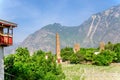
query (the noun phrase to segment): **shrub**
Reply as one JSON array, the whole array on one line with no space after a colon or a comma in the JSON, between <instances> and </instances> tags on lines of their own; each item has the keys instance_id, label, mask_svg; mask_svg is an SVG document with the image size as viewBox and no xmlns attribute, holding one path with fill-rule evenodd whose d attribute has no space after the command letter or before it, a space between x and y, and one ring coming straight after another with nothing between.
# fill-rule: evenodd
<instances>
[{"instance_id":1,"label":"shrub","mask_svg":"<svg viewBox=\"0 0 120 80\"><path fill-rule=\"evenodd\" d=\"M109 50L113 51L114 45L115 44L113 44L109 41L105 46L106 51L107 50Z\"/></svg>"},{"instance_id":2,"label":"shrub","mask_svg":"<svg viewBox=\"0 0 120 80\"><path fill-rule=\"evenodd\" d=\"M118 44L115 44L113 50L116 54L115 55L114 62L120 62L120 43L116 43Z\"/></svg>"},{"instance_id":3,"label":"shrub","mask_svg":"<svg viewBox=\"0 0 120 80\"><path fill-rule=\"evenodd\" d=\"M75 64L82 63L84 60L84 55L77 52L77 53L72 54L70 57L70 63Z\"/></svg>"},{"instance_id":4,"label":"shrub","mask_svg":"<svg viewBox=\"0 0 120 80\"><path fill-rule=\"evenodd\" d=\"M93 59L94 52L92 51L87 51L85 55L85 60L88 61L92 61Z\"/></svg>"},{"instance_id":5,"label":"shrub","mask_svg":"<svg viewBox=\"0 0 120 80\"><path fill-rule=\"evenodd\" d=\"M75 55L77 54L72 54L70 57L70 63L75 64L79 63L79 58Z\"/></svg>"},{"instance_id":6,"label":"shrub","mask_svg":"<svg viewBox=\"0 0 120 80\"><path fill-rule=\"evenodd\" d=\"M93 64L101 66L108 66L113 60L114 55L113 54L115 53L109 50L104 50L106 51L103 51L99 54L94 56L93 60Z\"/></svg>"},{"instance_id":7,"label":"shrub","mask_svg":"<svg viewBox=\"0 0 120 80\"><path fill-rule=\"evenodd\" d=\"M72 56L73 53L74 55L73 49L69 47L67 47L61 50L61 56L63 61L69 61L71 56Z\"/></svg>"}]
</instances>

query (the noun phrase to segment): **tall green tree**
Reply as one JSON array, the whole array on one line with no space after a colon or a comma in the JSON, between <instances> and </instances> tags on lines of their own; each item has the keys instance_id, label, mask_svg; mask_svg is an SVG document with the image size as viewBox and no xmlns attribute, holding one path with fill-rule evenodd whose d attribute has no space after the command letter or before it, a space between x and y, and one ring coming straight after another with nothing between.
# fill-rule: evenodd
<instances>
[{"instance_id":1,"label":"tall green tree","mask_svg":"<svg viewBox=\"0 0 120 80\"><path fill-rule=\"evenodd\" d=\"M64 78L65 78L65 77L64 73L63 73L60 65L56 64L55 56L50 52L48 52L46 53L40 50L34 53L34 55L30 56L29 54L29 50L28 52L27 48L19 48L17 49L15 54L12 54L6 57L5 58L5 80L60 80ZM45 58L46 55L48 55L48 59Z\"/></svg>"}]
</instances>

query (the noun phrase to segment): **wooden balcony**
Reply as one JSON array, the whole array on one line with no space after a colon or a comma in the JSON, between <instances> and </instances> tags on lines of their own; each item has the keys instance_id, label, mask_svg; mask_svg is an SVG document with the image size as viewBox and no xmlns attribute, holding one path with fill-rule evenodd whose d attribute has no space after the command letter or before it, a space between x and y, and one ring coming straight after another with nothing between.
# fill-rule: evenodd
<instances>
[{"instance_id":1,"label":"wooden balcony","mask_svg":"<svg viewBox=\"0 0 120 80\"><path fill-rule=\"evenodd\" d=\"M0 46L5 46L3 47L9 46L13 44L13 40L11 35L4 34L0 34Z\"/></svg>"}]
</instances>

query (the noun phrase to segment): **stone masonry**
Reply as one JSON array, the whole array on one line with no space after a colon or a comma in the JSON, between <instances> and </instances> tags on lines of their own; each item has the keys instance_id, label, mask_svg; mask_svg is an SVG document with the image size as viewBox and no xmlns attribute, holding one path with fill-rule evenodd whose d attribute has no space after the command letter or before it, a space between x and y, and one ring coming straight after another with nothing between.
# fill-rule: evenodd
<instances>
[{"instance_id":1,"label":"stone masonry","mask_svg":"<svg viewBox=\"0 0 120 80\"><path fill-rule=\"evenodd\" d=\"M105 43L104 42L100 42L100 51L106 50L105 49Z\"/></svg>"},{"instance_id":2,"label":"stone masonry","mask_svg":"<svg viewBox=\"0 0 120 80\"><path fill-rule=\"evenodd\" d=\"M78 44L74 44L74 48L73 49L74 53L78 52L80 49L80 45L77 43Z\"/></svg>"},{"instance_id":3,"label":"stone masonry","mask_svg":"<svg viewBox=\"0 0 120 80\"><path fill-rule=\"evenodd\" d=\"M58 38L60 38L58 33L56 33L56 49L57 61L59 63L61 63L60 50L60 39Z\"/></svg>"}]
</instances>

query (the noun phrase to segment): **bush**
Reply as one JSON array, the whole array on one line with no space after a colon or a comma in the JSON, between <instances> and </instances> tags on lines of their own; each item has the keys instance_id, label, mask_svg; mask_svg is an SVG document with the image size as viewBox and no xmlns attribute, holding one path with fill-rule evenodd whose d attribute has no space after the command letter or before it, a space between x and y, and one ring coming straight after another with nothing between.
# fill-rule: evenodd
<instances>
[{"instance_id":1,"label":"bush","mask_svg":"<svg viewBox=\"0 0 120 80\"><path fill-rule=\"evenodd\" d=\"M82 54L85 54L85 49L84 48L76 53L73 52L73 48L67 47L61 50L61 56L63 61L70 61L70 63L75 64L82 63L80 62L84 61L84 55Z\"/></svg>"},{"instance_id":2,"label":"bush","mask_svg":"<svg viewBox=\"0 0 120 80\"><path fill-rule=\"evenodd\" d=\"M101 66L108 66L113 60L114 55L113 54L115 53L109 50L104 50L106 51L103 51L99 54L95 55L93 59L93 64Z\"/></svg>"},{"instance_id":3,"label":"bush","mask_svg":"<svg viewBox=\"0 0 120 80\"><path fill-rule=\"evenodd\" d=\"M61 56L64 62L65 61L70 61L70 63L75 64L82 63L86 61L87 62L88 62L92 63L96 65L100 65L103 66L101 65L106 66L108 65L112 62L120 62L120 43L114 44L113 44L109 42L105 47L106 47L106 50L105 50L101 52L97 55L94 54L94 52L98 51L98 48L82 48L76 53L74 53L72 48L67 47L61 50Z\"/></svg>"},{"instance_id":4,"label":"bush","mask_svg":"<svg viewBox=\"0 0 120 80\"><path fill-rule=\"evenodd\" d=\"M71 55L70 58L70 63L75 64L82 63L84 60L84 55L83 55L79 53L75 53Z\"/></svg>"},{"instance_id":5,"label":"bush","mask_svg":"<svg viewBox=\"0 0 120 80\"><path fill-rule=\"evenodd\" d=\"M114 45L115 44L113 44L109 41L105 46L106 51L107 50L109 50L113 51Z\"/></svg>"},{"instance_id":6,"label":"bush","mask_svg":"<svg viewBox=\"0 0 120 80\"><path fill-rule=\"evenodd\" d=\"M85 60L88 61L92 61L93 59L94 52L92 51L87 51L85 55Z\"/></svg>"},{"instance_id":7,"label":"bush","mask_svg":"<svg viewBox=\"0 0 120 80\"><path fill-rule=\"evenodd\" d=\"M120 43L116 43L118 44L115 44L113 50L115 53L114 63L115 62L120 62Z\"/></svg>"},{"instance_id":8,"label":"bush","mask_svg":"<svg viewBox=\"0 0 120 80\"><path fill-rule=\"evenodd\" d=\"M73 49L69 47L65 47L67 48L61 49L61 56L63 61L69 61L71 56L72 56L73 53L74 55Z\"/></svg>"}]
</instances>

